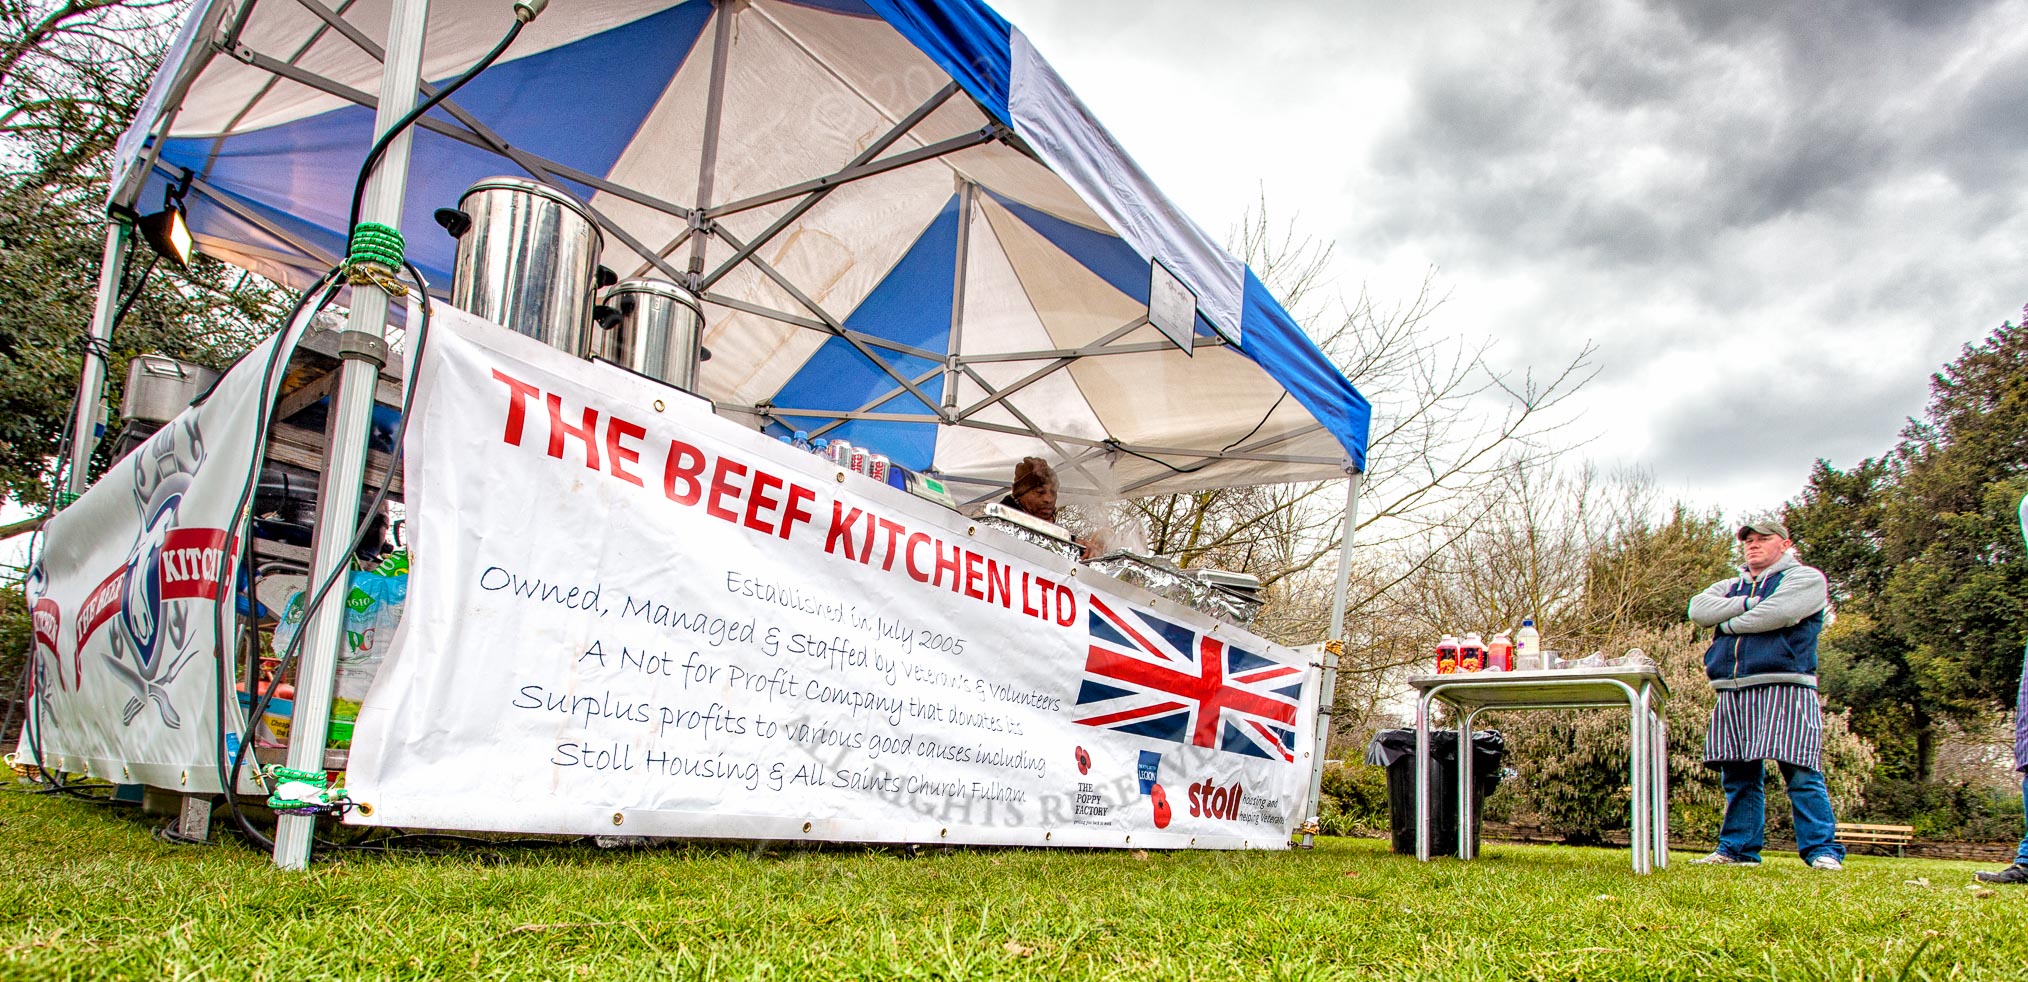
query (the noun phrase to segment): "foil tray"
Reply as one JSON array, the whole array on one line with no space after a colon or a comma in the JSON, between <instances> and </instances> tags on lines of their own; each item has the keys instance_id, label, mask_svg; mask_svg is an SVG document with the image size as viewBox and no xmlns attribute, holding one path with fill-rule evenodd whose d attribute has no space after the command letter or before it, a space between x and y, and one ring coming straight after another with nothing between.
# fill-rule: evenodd
<instances>
[{"instance_id":1,"label":"foil tray","mask_svg":"<svg viewBox=\"0 0 2028 982\"><path fill-rule=\"evenodd\" d=\"M1167 599L1222 621L1243 627L1250 625L1260 605L1258 601L1242 597L1198 580L1192 573L1180 569L1164 559L1121 550L1107 553L1085 564L1101 573L1139 586Z\"/></svg>"},{"instance_id":2,"label":"foil tray","mask_svg":"<svg viewBox=\"0 0 2028 982\"><path fill-rule=\"evenodd\" d=\"M973 517L976 524L1038 547L1072 561L1082 559L1082 548L1059 526L1047 523L1000 504L989 504L977 509Z\"/></svg>"}]
</instances>

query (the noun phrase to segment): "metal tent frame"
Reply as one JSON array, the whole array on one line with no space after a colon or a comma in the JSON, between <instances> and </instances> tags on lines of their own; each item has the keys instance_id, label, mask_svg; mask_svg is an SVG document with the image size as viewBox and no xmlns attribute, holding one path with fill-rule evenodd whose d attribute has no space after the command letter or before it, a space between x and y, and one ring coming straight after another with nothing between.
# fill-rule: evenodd
<instances>
[{"instance_id":1,"label":"metal tent frame","mask_svg":"<svg viewBox=\"0 0 2028 982\"><path fill-rule=\"evenodd\" d=\"M451 121L426 114L416 126L488 152L577 202L604 232L636 255L635 276L654 272L687 286L705 302L841 339L893 383L852 411L795 406L720 404L716 408L786 423L819 436L853 420L934 423L1037 439L1087 483L1065 490L1093 492L1104 486L1089 465L1120 452L1152 459L1182 473L1223 459L1289 463L1336 469L1348 475L1344 533L1331 619L1331 636L1341 637L1360 474L1348 457L1279 453L1277 447L1323 428L1320 422L1219 450L1097 440L1044 428L1010 398L1084 360L1173 349L1172 341L1124 341L1150 321L1145 315L1121 324L1091 343L1069 348L962 355L958 341L977 184L961 183L951 349L948 356L857 331L758 255L761 248L838 188L995 141L1041 162L1017 135L979 106L988 126L932 143L914 130L964 90L955 80L946 84L833 172L734 200L714 201L718 140L735 18L715 17L712 64L696 202L685 206L515 147L453 98L437 104ZM256 51L240 36L256 3L244 2L227 26L227 0L208 0L187 23L170 57L177 74L161 91L160 110L145 133L150 148L119 178L111 203L131 207L151 172L167 173L157 158L191 84L212 60L226 56L271 75L240 115L278 83L302 85L376 112L376 137L435 87L420 78L428 0L393 0L385 49L346 19L347 2L334 11L316 0L264 0L301 6L323 25L293 52ZM344 561L345 545L353 535L377 367L368 353L383 345L389 297L376 285L356 285L341 348L349 353L338 385L311 575L318 583ZM342 608L329 604L308 622L295 711L309 721L328 719L336 652L342 639ZM382 66L380 92L372 95L300 66L300 58L327 33L339 35ZM410 135L396 137L367 189L362 219L398 226L407 185ZM641 240L570 187L574 182L683 221L683 231L658 247ZM69 468L71 492L80 491L107 365L90 345L79 385L78 426ZM190 191L330 268L340 259L211 186L202 171L184 174ZM128 224L115 218L107 234L92 335L105 341L131 236ZM714 291L713 286L741 266L756 271L795 301L800 310L780 310ZM285 818L277 838L276 863L288 869L307 865L313 818ZM1327 653L1321 662L1325 682L1304 844L1317 819L1316 805L1337 657ZM722 221L729 216L792 201L789 209L750 239L735 235ZM1041 362L1041 366L1010 384L995 387L978 368L1010 362ZM975 500L1000 494L1006 484L950 475L947 480L971 486ZM877 408L904 394L919 402L924 413L901 413ZM940 363L927 372L906 373L889 353ZM259 257L316 277L299 257L268 252ZM299 756L292 745L290 767L319 767L312 741ZM733 254L707 271L707 245L715 238ZM956 382L962 376L984 394L960 406ZM1230 345L1223 336L1198 334L1191 350ZM1013 416L1018 426L981 418L994 406ZM1115 489L1126 495L1164 479L1158 475ZM760 12L739 0L710 0L717 7ZM922 386L941 376L942 398L932 397ZM540 0L520 0L515 9L539 12ZM681 270L673 258L689 250Z\"/></svg>"}]
</instances>

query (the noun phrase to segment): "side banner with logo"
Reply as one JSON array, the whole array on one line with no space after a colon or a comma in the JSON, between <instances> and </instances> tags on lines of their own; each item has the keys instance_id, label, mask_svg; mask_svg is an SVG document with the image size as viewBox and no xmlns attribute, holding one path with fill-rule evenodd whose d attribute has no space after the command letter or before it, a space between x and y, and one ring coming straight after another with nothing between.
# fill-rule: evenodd
<instances>
[{"instance_id":1,"label":"side banner with logo","mask_svg":"<svg viewBox=\"0 0 2028 982\"><path fill-rule=\"evenodd\" d=\"M973 523L963 516L712 415L708 404L645 379L569 356L446 309L423 359L405 474L413 557L405 617L356 724L348 783L357 824L552 833L1131 847L1284 848L1307 789L1317 682L1304 656Z\"/></svg>"},{"instance_id":2,"label":"side banner with logo","mask_svg":"<svg viewBox=\"0 0 2028 982\"><path fill-rule=\"evenodd\" d=\"M214 656L221 577L227 585L237 565L237 549L226 531L251 469L260 383L272 339L223 377L203 404L187 410L110 468L89 490L48 522L45 543L25 583L33 627L32 698L18 758L108 780L200 793L218 793L218 663ZM238 741L239 712L235 704L229 741ZM228 606L224 623L230 645L234 621Z\"/></svg>"}]
</instances>

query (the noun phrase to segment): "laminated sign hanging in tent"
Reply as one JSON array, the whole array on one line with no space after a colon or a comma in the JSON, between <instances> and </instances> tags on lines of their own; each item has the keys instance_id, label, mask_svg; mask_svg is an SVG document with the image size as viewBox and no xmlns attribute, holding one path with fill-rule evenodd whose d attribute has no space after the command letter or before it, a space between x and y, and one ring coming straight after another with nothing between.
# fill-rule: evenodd
<instances>
[{"instance_id":1,"label":"laminated sign hanging in tent","mask_svg":"<svg viewBox=\"0 0 2028 982\"><path fill-rule=\"evenodd\" d=\"M430 220L477 180L502 175L536 179L575 198L601 226L606 267L686 285L703 299L709 359L696 384L721 412L777 433L800 429L881 450L907 468L936 472L971 498L999 494L1015 461L1032 454L1058 462L1067 493L1136 494L1335 477L1362 469L1370 408L1245 266L1227 254L1156 189L1016 28L974 0L609 0L558 5L522 33L504 58L419 123L402 220L411 258L437 283L447 281L455 246ZM142 207L187 178L185 204L199 250L300 287L343 254L353 177L370 142L390 1L200 0L122 145L113 203ZM480 58L512 18L500 0L436 0L429 9L422 75L440 84Z\"/></svg>"}]
</instances>

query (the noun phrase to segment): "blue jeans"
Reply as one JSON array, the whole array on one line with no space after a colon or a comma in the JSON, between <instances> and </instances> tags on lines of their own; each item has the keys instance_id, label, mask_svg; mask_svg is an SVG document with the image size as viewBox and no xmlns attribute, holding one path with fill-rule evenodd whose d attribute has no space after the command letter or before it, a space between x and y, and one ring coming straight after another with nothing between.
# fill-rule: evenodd
<instances>
[{"instance_id":1,"label":"blue jeans","mask_svg":"<svg viewBox=\"0 0 2028 982\"><path fill-rule=\"evenodd\" d=\"M2024 837L2013 863L2020 865L2028 865L2028 837ZM2028 774L2024 774L2022 784L2022 790L2024 806L2024 815L2028 815Z\"/></svg>"},{"instance_id":2,"label":"blue jeans","mask_svg":"<svg viewBox=\"0 0 2028 982\"><path fill-rule=\"evenodd\" d=\"M1765 840L1765 815L1764 770L1762 761L1722 762L1720 766L1727 807L1719 836L1720 851L1735 857L1758 860ZM1820 772L1777 761L1791 802L1798 851L1805 863L1825 854L1843 860L1845 848L1835 841L1835 820L1824 779ZM2024 795L2028 795L2028 782L2024 782Z\"/></svg>"}]
</instances>

